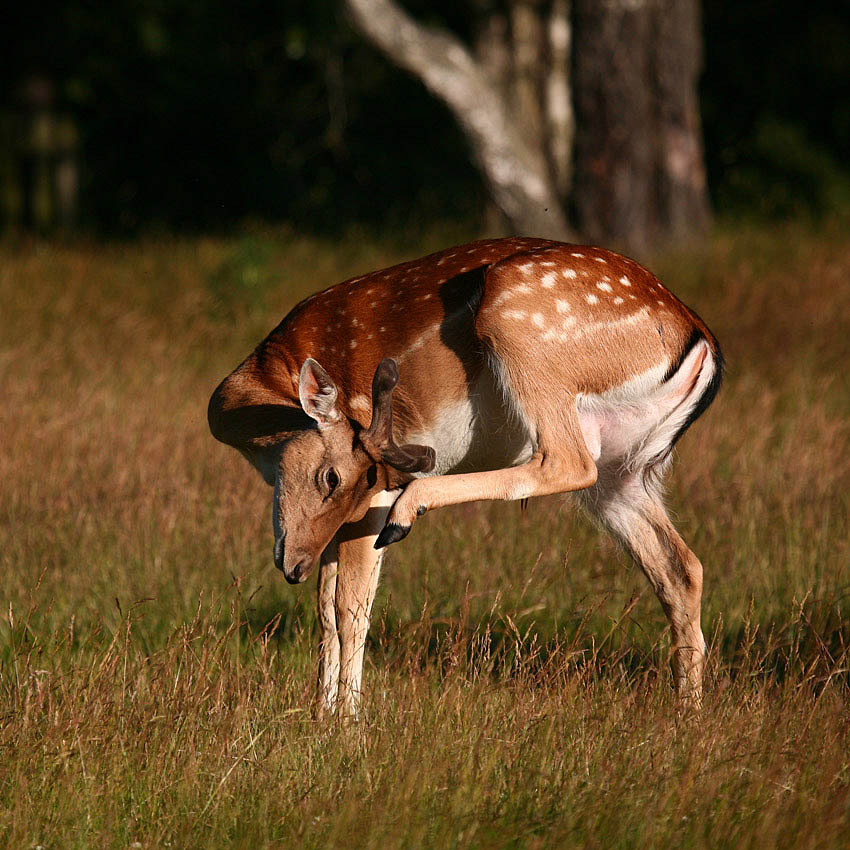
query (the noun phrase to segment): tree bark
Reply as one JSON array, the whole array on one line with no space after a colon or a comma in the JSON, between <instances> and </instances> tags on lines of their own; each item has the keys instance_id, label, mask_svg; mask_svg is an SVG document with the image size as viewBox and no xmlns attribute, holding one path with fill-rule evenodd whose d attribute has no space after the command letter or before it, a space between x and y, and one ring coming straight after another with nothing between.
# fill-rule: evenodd
<instances>
[{"instance_id":1,"label":"tree bark","mask_svg":"<svg viewBox=\"0 0 850 850\"><path fill-rule=\"evenodd\" d=\"M698 81L702 63L702 45L699 0L667 0L661 5L657 18L655 76L660 153L658 172L659 210L660 224L664 238L678 240L687 238L705 230L710 221L710 210L707 191L698 96Z\"/></svg>"},{"instance_id":2,"label":"tree bark","mask_svg":"<svg viewBox=\"0 0 850 850\"><path fill-rule=\"evenodd\" d=\"M574 0L576 32L574 75L577 130L574 203L578 228L593 241L611 240L638 253L672 238L685 239L703 231L709 220L696 87L700 68L698 0Z\"/></svg>"},{"instance_id":3,"label":"tree bark","mask_svg":"<svg viewBox=\"0 0 850 850\"><path fill-rule=\"evenodd\" d=\"M495 204L515 231L559 238L571 237L564 207L569 199L579 231L589 241L613 244L637 254L666 241L687 239L702 232L710 221L696 90L702 57L698 0L475 0L478 27L474 56L450 33L417 23L393 0L345 0L356 27L396 63L416 76L449 107L465 134Z\"/></svg>"},{"instance_id":4,"label":"tree bark","mask_svg":"<svg viewBox=\"0 0 850 850\"><path fill-rule=\"evenodd\" d=\"M572 32L569 0L553 0L547 24L548 63L545 72L545 94L546 142L550 164L556 188L561 197L566 198L572 186L572 162L575 127L572 99L570 71Z\"/></svg>"},{"instance_id":5,"label":"tree bark","mask_svg":"<svg viewBox=\"0 0 850 850\"><path fill-rule=\"evenodd\" d=\"M513 67L511 92L513 117L526 138L528 144L543 151L540 143L543 138L544 119L541 92L542 88L545 35L539 0L514 0L510 5L511 31L511 42L513 58Z\"/></svg>"},{"instance_id":6,"label":"tree bark","mask_svg":"<svg viewBox=\"0 0 850 850\"><path fill-rule=\"evenodd\" d=\"M447 104L464 132L494 200L517 232L563 239L570 237L570 228L542 150L529 142L521 125L517 123L508 100L461 42L449 33L417 23L392 0L346 0L347 7L356 27L396 63L418 77L428 89Z\"/></svg>"}]
</instances>

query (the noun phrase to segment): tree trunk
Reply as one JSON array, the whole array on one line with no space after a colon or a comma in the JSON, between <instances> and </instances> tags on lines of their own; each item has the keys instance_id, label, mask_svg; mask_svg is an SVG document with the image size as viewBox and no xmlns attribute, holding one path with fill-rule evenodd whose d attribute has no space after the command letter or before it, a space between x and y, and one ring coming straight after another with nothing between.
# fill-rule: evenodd
<instances>
[{"instance_id":1,"label":"tree trunk","mask_svg":"<svg viewBox=\"0 0 850 850\"><path fill-rule=\"evenodd\" d=\"M525 135L528 144L543 152L540 142L543 137L544 120L543 116L542 89L545 33L539 7L539 0L513 0L510 6L512 56L513 60L511 85L512 116Z\"/></svg>"},{"instance_id":2,"label":"tree trunk","mask_svg":"<svg viewBox=\"0 0 850 850\"><path fill-rule=\"evenodd\" d=\"M487 71L455 37L448 33L417 23L392 0L346 0L347 7L357 28L396 63L421 79L428 89L446 103L464 132L494 200L516 232L563 239L570 237L570 230L542 148L529 141L525 129L516 119L509 99Z\"/></svg>"},{"instance_id":3,"label":"tree trunk","mask_svg":"<svg viewBox=\"0 0 850 850\"><path fill-rule=\"evenodd\" d=\"M707 190L698 95L698 81L702 63L702 45L699 0L677 0L663 3L657 18L655 80L657 94L660 155L658 171L659 216L663 239L686 239L705 230L710 222L710 211Z\"/></svg>"},{"instance_id":4,"label":"tree trunk","mask_svg":"<svg viewBox=\"0 0 850 850\"><path fill-rule=\"evenodd\" d=\"M572 162L575 127L570 78L571 46L572 29L569 0L553 0L547 27L548 60L545 75L546 146L556 188L562 198L568 197L572 184Z\"/></svg>"},{"instance_id":5,"label":"tree trunk","mask_svg":"<svg viewBox=\"0 0 850 850\"><path fill-rule=\"evenodd\" d=\"M575 167L574 204L579 229L593 241L612 241L639 253L649 246L675 238L687 238L703 231L709 220L696 88L700 68L698 0L574 0L576 33L574 75L577 130Z\"/></svg>"},{"instance_id":6,"label":"tree trunk","mask_svg":"<svg viewBox=\"0 0 850 850\"><path fill-rule=\"evenodd\" d=\"M397 64L414 74L449 107L465 134L494 202L514 231L569 239L565 202L570 198L579 230L590 242L611 243L637 253L661 242L688 238L703 231L710 219L703 160L697 93L701 56L698 0L475 0L477 31L474 57L452 34L416 23L394 0L345 0L356 26Z\"/></svg>"}]
</instances>

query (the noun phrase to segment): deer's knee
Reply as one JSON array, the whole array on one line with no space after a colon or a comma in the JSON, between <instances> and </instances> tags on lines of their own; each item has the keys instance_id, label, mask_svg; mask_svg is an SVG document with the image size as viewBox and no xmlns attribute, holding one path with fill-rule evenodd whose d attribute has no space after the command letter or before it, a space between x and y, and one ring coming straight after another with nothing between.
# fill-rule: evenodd
<instances>
[{"instance_id":1,"label":"deer's knee","mask_svg":"<svg viewBox=\"0 0 850 850\"><path fill-rule=\"evenodd\" d=\"M540 474L546 486L570 491L586 489L595 485L598 478L598 471L596 465L588 453L577 450L568 454L560 453L544 453L540 455Z\"/></svg>"}]
</instances>

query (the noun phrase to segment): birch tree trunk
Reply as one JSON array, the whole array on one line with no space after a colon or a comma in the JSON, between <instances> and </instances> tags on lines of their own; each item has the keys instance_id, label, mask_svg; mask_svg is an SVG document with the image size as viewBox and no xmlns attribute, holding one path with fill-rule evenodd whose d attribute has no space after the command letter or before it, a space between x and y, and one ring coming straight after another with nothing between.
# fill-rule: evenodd
<instances>
[{"instance_id":1,"label":"birch tree trunk","mask_svg":"<svg viewBox=\"0 0 850 850\"><path fill-rule=\"evenodd\" d=\"M528 118L538 126L526 127L516 114L516 102L521 102L525 110L533 98L530 82L534 57L524 42L520 62L525 62L524 75L514 89L515 103L493 77L493 70L475 59L470 51L450 33L418 23L392 0L346 0L346 5L356 27L394 62L419 78L429 90L446 103L461 127L493 198L516 232L562 239L572 236L561 198L551 176L550 167L542 147L537 143L544 122L538 111L538 118ZM514 15L513 25L535 29L524 9L518 25ZM542 38L542 27L539 32L524 33L523 39Z\"/></svg>"}]
</instances>

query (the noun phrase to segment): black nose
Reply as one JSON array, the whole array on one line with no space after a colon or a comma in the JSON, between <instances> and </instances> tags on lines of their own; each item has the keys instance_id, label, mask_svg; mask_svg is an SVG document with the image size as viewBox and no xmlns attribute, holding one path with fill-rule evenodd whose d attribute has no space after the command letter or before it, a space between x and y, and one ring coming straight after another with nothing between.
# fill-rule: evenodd
<instances>
[{"instance_id":1,"label":"black nose","mask_svg":"<svg viewBox=\"0 0 850 850\"><path fill-rule=\"evenodd\" d=\"M296 584L300 583L303 570L303 563L297 563L290 572L284 572L284 576L289 584Z\"/></svg>"},{"instance_id":2,"label":"black nose","mask_svg":"<svg viewBox=\"0 0 850 850\"><path fill-rule=\"evenodd\" d=\"M284 533L275 540L273 552L274 562L276 566L279 570L283 570L284 548L286 534Z\"/></svg>"}]
</instances>

